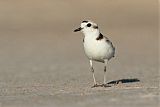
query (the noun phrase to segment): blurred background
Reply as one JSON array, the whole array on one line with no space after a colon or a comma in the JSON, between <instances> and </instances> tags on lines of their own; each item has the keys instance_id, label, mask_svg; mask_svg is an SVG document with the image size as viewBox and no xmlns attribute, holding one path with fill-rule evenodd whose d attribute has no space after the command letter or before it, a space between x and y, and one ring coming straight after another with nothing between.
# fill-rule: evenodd
<instances>
[{"instance_id":1,"label":"blurred background","mask_svg":"<svg viewBox=\"0 0 160 107\"><path fill-rule=\"evenodd\" d=\"M111 60L108 69L107 81L109 81L127 78L137 78L141 81L140 84L145 87L158 87L158 13L158 0L82 0L77 1L73 0L29 0L0 0L0 86L1 90L0 95L4 96L7 95L16 95L27 94L32 95L36 93L45 95L49 92L53 94L58 91L55 90L67 89L71 91L80 92L82 87L88 87L92 85L92 80L89 68L89 64L88 60L84 54L82 41L83 37L82 33L74 33L73 30L78 27L79 27L81 22L88 19L92 20L98 24L101 32L111 40L116 48L116 57ZM102 82L103 78L103 64L99 63L95 63L96 74L98 82ZM38 90L31 88L35 85L41 89ZM48 86L48 88L41 88L38 86ZM24 87L28 87L27 91L23 91ZM17 87L21 87L18 91ZM9 103L5 102L6 106Z\"/></svg>"}]
</instances>

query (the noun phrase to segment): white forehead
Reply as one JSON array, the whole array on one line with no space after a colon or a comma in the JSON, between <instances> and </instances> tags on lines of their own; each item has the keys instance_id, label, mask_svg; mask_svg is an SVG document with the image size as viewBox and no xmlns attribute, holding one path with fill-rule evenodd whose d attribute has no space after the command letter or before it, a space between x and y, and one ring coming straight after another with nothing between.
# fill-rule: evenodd
<instances>
[{"instance_id":1,"label":"white forehead","mask_svg":"<svg viewBox=\"0 0 160 107\"><path fill-rule=\"evenodd\" d=\"M97 26L97 24L90 20L86 20L88 21L82 21L81 26L82 28L88 24L89 23L94 26Z\"/></svg>"}]
</instances>

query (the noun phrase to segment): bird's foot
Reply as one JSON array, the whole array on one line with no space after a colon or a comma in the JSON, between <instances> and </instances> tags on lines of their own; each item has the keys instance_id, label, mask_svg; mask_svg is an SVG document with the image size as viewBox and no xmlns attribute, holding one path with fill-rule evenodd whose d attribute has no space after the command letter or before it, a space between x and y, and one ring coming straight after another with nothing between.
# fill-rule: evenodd
<instances>
[{"instance_id":1,"label":"bird's foot","mask_svg":"<svg viewBox=\"0 0 160 107\"><path fill-rule=\"evenodd\" d=\"M99 87L99 85L98 84L94 84L91 88Z\"/></svg>"}]
</instances>

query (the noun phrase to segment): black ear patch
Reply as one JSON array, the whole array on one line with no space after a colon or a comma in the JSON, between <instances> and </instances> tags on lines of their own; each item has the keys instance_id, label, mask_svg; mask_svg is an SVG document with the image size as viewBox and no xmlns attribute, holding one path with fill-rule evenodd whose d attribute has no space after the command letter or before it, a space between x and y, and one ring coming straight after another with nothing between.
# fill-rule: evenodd
<instances>
[{"instance_id":1,"label":"black ear patch","mask_svg":"<svg viewBox=\"0 0 160 107\"><path fill-rule=\"evenodd\" d=\"M91 27L91 23L89 23L88 22L87 27Z\"/></svg>"}]
</instances>

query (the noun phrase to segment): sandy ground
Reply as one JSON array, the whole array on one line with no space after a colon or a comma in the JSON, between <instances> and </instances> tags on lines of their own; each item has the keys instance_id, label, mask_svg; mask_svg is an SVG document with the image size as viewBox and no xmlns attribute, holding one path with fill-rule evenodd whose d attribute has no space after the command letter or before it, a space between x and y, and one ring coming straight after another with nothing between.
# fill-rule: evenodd
<instances>
[{"instance_id":1,"label":"sandy ground","mask_svg":"<svg viewBox=\"0 0 160 107\"><path fill-rule=\"evenodd\" d=\"M1 0L0 3L0 79L0 107L156 107L160 106L158 101L159 97L159 81L160 77L158 74L158 4L156 0L98 0L100 1L86 0L77 1L69 0L68 1L62 0L44 0ZM84 54L82 42L83 37L81 33L73 33L73 30L78 27L82 20L86 20L87 19L91 19L97 22L102 33L110 38L116 48L116 55L110 62L107 69L107 80L111 87L105 87L90 88L93 85L92 76L89 70L89 62ZM103 64L95 62L94 65L96 74L96 78L99 83L102 83L103 79ZM122 83L114 86L114 82L122 79Z\"/></svg>"}]
</instances>

